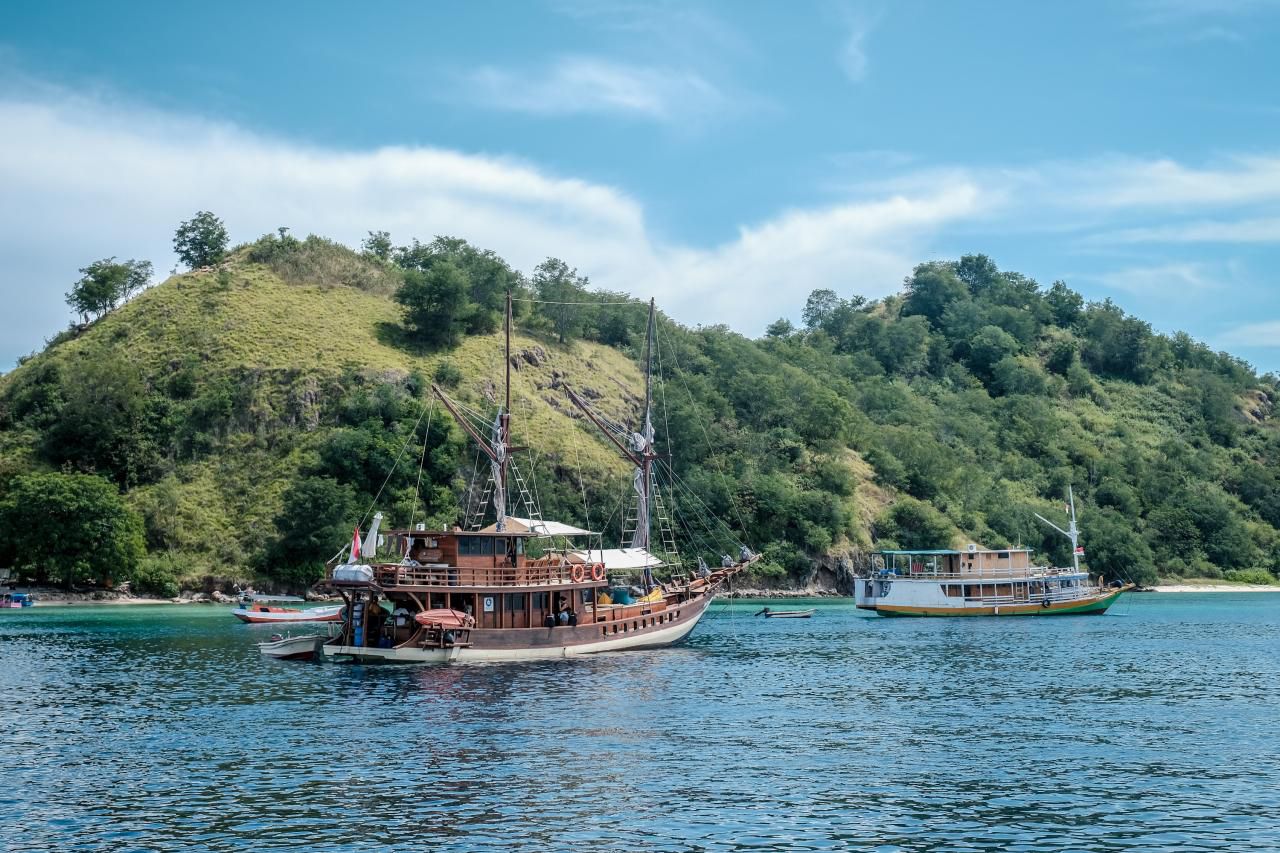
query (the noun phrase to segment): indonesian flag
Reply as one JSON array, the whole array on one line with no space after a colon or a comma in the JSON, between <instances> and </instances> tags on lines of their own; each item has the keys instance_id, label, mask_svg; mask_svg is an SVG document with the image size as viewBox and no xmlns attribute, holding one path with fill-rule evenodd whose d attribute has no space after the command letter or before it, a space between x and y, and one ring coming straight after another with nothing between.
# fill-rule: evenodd
<instances>
[{"instance_id":1,"label":"indonesian flag","mask_svg":"<svg viewBox=\"0 0 1280 853\"><path fill-rule=\"evenodd\" d=\"M360 556L361 545L359 528L357 524L354 530L351 551L350 559L353 564Z\"/></svg>"},{"instance_id":2,"label":"indonesian flag","mask_svg":"<svg viewBox=\"0 0 1280 853\"><path fill-rule=\"evenodd\" d=\"M1084 546L1077 546L1074 550L1075 555L1084 555L1085 551Z\"/></svg>"}]
</instances>

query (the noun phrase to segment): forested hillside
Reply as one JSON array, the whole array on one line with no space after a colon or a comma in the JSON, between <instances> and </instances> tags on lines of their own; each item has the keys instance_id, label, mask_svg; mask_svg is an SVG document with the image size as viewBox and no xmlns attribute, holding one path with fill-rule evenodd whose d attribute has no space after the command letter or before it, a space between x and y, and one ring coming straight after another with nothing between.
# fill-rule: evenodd
<instances>
[{"instance_id":1,"label":"forested hillside","mask_svg":"<svg viewBox=\"0 0 1280 853\"><path fill-rule=\"evenodd\" d=\"M179 579L256 575L296 589L314 578L375 501L393 525L455 522L476 454L440 407L423 406L434 381L477 410L494 412L504 364L499 329L505 292L514 291L517 330L513 394L517 441L530 446L544 515L586 524L584 505L615 503L626 466L566 402L565 383L584 391L613 419L636 418L646 304L594 288L569 265L551 258L526 278L495 255L453 238L395 247L386 234L372 233L359 253L315 236L299 241L282 230L245 247L191 256L195 269L135 295L137 266L119 265L120 297L74 302L83 320L0 380L0 561L46 579L133 579L139 588L171 593ZM1065 489L1075 487L1089 566L1109 576L1150 582L1158 575L1270 580L1280 568L1280 434L1271 418L1277 380L1181 335L1163 336L1109 302L1087 303L1060 281L1046 288L979 255L918 266L898 296L867 302L845 284L807 296L802 329L780 319L757 341L713 324L692 329L659 319L658 442L692 494L766 557L759 574L782 585L807 582L818 562L860 558L871 547L1024 544L1068 562L1067 544L1032 515L1061 518ZM106 280L91 265L82 283Z\"/></svg>"}]
</instances>

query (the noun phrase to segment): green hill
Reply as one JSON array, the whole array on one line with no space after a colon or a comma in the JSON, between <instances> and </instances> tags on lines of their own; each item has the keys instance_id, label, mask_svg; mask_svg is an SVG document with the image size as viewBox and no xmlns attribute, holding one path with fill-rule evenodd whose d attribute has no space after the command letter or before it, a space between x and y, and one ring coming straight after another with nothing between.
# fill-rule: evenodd
<instances>
[{"instance_id":1,"label":"green hill","mask_svg":"<svg viewBox=\"0 0 1280 853\"><path fill-rule=\"evenodd\" d=\"M662 318L659 327L659 437L696 510L719 518L767 557L760 573L777 584L804 584L815 570L881 545L1026 544L1065 562L1066 546L1032 516L1062 517L1062 496L1071 484L1080 502L1089 565L1107 575L1149 580L1159 574L1265 580L1280 566L1280 438L1270 412L1277 382L1182 335L1163 337L1109 303L1087 304L1060 282L1046 289L977 255L953 263L921 265L901 295L874 303L821 290L808 297L803 330L779 320L760 341L714 326L687 329ZM368 257L315 237L300 241L281 236L242 247L217 267L172 277L80 330L67 331L0 381L0 492L39 472L84 472L108 478L142 520L148 556L136 571L144 586L172 577L249 576L300 586L343 543L386 479L378 504L392 524L455 522L477 455L440 407L425 406L431 381L447 386L460 402L491 416L504 366L495 295L513 285L518 309L512 394L517 436L546 515L616 532L626 466L566 401L564 383L589 395L609 418L632 424L640 407L644 305L592 290L565 265L548 262L526 281L493 255L450 240ZM24 564L23 531L12 523L0 533L0 563ZM682 551L715 557L719 531L703 530L682 542ZM408 307L428 299L417 316L393 297L405 281ZM421 490L417 488L421 436L429 430ZM584 514L583 492L597 517Z\"/></svg>"}]
</instances>

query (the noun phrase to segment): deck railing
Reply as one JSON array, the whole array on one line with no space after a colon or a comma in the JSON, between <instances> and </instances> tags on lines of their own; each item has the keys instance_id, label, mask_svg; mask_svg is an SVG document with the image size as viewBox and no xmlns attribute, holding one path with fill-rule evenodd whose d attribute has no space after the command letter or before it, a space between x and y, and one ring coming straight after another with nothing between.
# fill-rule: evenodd
<instances>
[{"instance_id":1,"label":"deck railing","mask_svg":"<svg viewBox=\"0 0 1280 853\"><path fill-rule=\"evenodd\" d=\"M897 570L886 569L876 570L860 578L867 580L923 579L934 580L961 581L968 583L979 583L994 580L1027 579L1036 580L1042 577L1055 578L1062 576L1084 575L1088 573L1069 568L1043 567L996 569L960 572L932 571L926 567L920 570L901 569Z\"/></svg>"},{"instance_id":2,"label":"deck railing","mask_svg":"<svg viewBox=\"0 0 1280 853\"><path fill-rule=\"evenodd\" d=\"M406 586L435 587L525 587L573 583L573 565L557 563L551 564L531 564L517 567L507 566L483 567L455 567L442 564L434 564L413 566L400 564L371 564L374 574L374 582L383 587ZM329 580L333 578L333 569L329 570Z\"/></svg>"}]
</instances>

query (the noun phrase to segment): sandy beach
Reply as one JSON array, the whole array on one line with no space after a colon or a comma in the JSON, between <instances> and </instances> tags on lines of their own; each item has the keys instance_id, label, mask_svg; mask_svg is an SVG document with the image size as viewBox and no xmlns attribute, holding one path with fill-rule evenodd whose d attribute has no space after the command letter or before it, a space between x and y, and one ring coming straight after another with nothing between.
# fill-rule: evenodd
<instances>
[{"instance_id":1,"label":"sandy beach","mask_svg":"<svg viewBox=\"0 0 1280 853\"><path fill-rule=\"evenodd\" d=\"M1219 584L1158 584L1148 588L1149 591L1165 593L1237 592L1280 592L1280 586L1238 583L1221 583Z\"/></svg>"}]
</instances>

